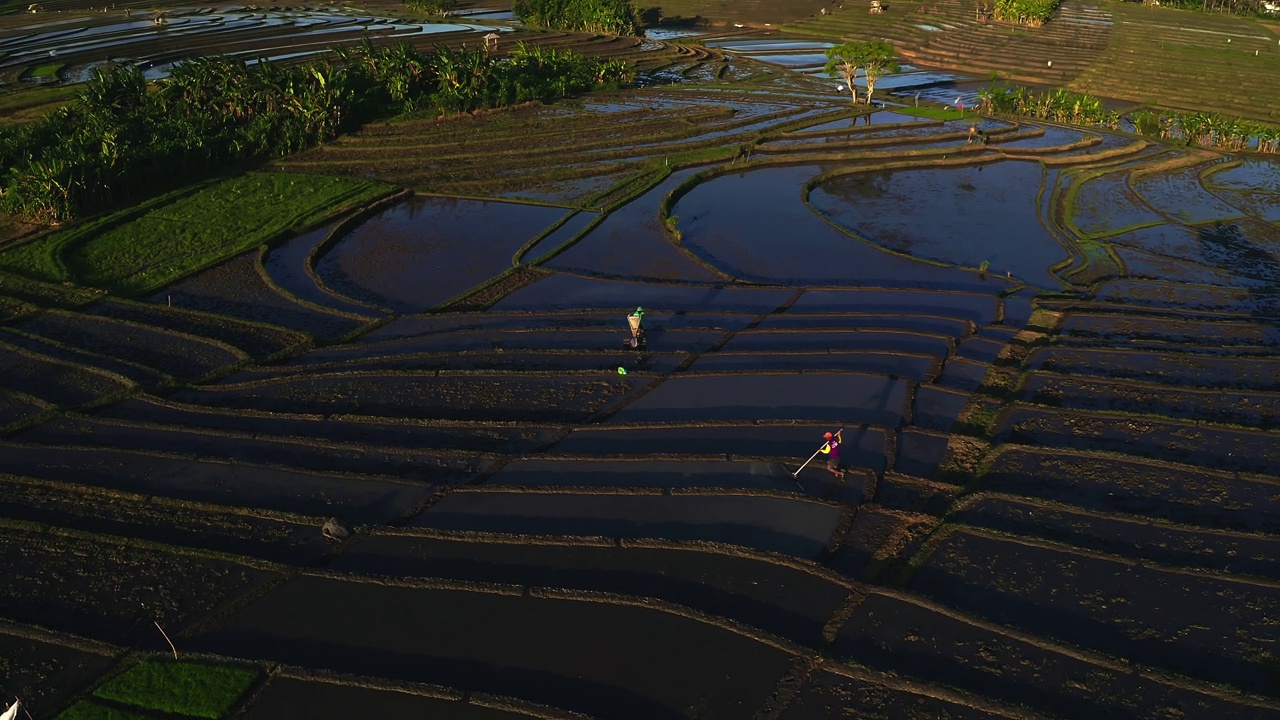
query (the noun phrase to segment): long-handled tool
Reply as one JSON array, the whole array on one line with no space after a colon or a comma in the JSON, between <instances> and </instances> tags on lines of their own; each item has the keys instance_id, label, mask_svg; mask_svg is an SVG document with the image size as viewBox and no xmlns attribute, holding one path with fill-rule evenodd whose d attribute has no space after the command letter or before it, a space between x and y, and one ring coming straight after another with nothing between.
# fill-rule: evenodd
<instances>
[{"instance_id":1,"label":"long-handled tool","mask_svg":"<svg viewBox=\"0 0 1280 720\"><path fill-rule=\"evenodd\" d=\"M798 477L798 473L804 469L821 451L821 447L812 454L809 459L804 462L797 470L791 473L793 478Z\"/></svg>"},{"instance_id":2,"label":"long-handled tool","mask_svg":"<svg viewBox=\"0 0 1280 720\"><path fill-rule=\"evenodd\" d=\"M824 444L817 450L814 453L810 458L795 471L790 474L794 477L797 477L799 472L803 470L818 454L822 452L823 448L827 447L827 443L825 441ZM843 426L836 431L831 435L837 436L843 431Z\"/></svg>"}]
</instances>

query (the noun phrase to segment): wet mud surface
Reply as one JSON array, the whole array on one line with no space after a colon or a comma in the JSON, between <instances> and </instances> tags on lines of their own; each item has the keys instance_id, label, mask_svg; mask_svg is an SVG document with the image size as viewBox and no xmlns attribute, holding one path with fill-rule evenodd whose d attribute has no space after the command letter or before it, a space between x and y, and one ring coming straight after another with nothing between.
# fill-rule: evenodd
<instances>
[{"instance_id":1,"label":"wet mud surface","mask_svg":"<svg viewBox=\"0 0 1280 720\"><path fill-rule=\"evenodd\" d=\"M266 596L223 627L194 639L194 645L208 651L227 651L296 664L316 663L346 670L362 668L392 679L418 675L427 668L444 683L471 691L510 695L543 702L559 700L571 710L632 718L680 717L692 706L702 714L730 717L761 704L790 663L790 652L702 621L666 611L600 601L448 589L417 588L303 577ZM345 613L344 607L380 607L377 613ZM628 661L600 664L598 658L605 652ZM323 619L346 614L346 622L332 626Z\"/></svg>"}]
</instances>

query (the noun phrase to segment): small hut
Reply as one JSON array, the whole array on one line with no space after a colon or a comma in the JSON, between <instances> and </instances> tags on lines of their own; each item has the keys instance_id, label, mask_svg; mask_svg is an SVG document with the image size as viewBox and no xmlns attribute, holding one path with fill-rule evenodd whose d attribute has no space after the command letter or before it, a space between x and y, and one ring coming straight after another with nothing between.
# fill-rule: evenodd
<instances>
[{"instance_id":1,"label":"small hut","mask_svg":"<svg viewBox=\"0 0 1280 720\"><path fill-rule=\"evenodd\" d=\"M881 0L871 0L869 9L871 13L881 13L884 11L885 7Z\"/></svg>"},{"instance_id":2,"label":"small hut","mask_svg":"<svg viewBox=\"0 0 1280 720\"><path fill-rule=\"evenodd\" d=\"M500 37L497 33L491 32L483 36L484 46L487 51L491 51L497 48Z\"/></svg>"}]
</instances>

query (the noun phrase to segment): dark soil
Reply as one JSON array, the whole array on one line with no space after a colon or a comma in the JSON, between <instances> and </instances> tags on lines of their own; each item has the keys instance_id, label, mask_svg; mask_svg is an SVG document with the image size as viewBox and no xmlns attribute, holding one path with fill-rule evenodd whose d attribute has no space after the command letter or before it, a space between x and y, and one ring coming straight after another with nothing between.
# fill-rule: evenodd
<instances>
[{"instance_id":1,"label":"dark soil","mask_svg":"<svg viewBox=\"0 0 1280 720\"><path fill-rule=\"evenodd\" d=\"M334 569L391 577L434 577L465 581L603 591L656 598L731 619L804 643L818 643L826 620L847 598L851 589L811 568L780 564L759 557L699 551L693 548L663 547L501 543L476 541L463 533L451 538L376 537L361 543L334 562Z\"/></svg>"},{"instance_id":2,"label":"dark soil","mask_svg":"<svg viewBox=\"0 0 1280 720\"><path fill-rule=\"evenodd\" d=\"M407 691L281 677L271 679L249 708L245 717L251 720L340 720L356 715L372 717L446 717L456 720L514 720L537 717L533 714L485 706L459 698L437 697Z\"/></svg>"},{"instance_id":3,"label":"dark soil","mask_svg":"<svg viewBox=\"0 0 1280 720\"><path fill-rule=\"evenodd\" d=\"M577 600L445 589L416 588L302 577L267 596L218 629L192 639L195 648L365 673L406 680L428 673L443 683L469 691L512 695L538 702L558 701L566 709L621 718L674 718L694 713L711 717L738 717L764 700L792 660L788 652L705 622L661 610L599 600ZM599 662L604 654L618 658L617 662Z\"/></svg>"}]
</instances>

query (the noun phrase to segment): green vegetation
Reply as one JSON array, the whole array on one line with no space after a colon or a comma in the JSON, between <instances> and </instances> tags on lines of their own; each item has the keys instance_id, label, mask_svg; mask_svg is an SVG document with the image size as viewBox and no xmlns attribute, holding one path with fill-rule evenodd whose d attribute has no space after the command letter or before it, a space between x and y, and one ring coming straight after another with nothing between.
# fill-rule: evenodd
<instances>
[{"instance_id":1,"label":"green vegetation","mask_svg":"<svg viewBox=\"0 0 1280 720\"><path fill-rule=\"evenodd\" d=\"M1127 116L1136 133L1144 136L1183 140L1186 144L1235 152L1252 148L1265 153L1280 153L1280 127L1224 116L1218 113L1163 111L1144 108L1132 112ZM984 112L1042 118L1058 122L1119 128L1122 116L1117 111L1105 109L1099 99L1087 93L1077 93L1061 88L1037 94L1022 86L1005 85L983 88L980 92L980 106Z\"/></svg>"},{"instance_id":2,"label":"green vegetation","mask_svg":"<svg viewBox=\"0 0 1280 720\"><path fill-rule=\"evenodd\" d=\"M81 700L57 716L56 720L150 720L149 716L142 714L105 706L88 700Z\"/></svg>"},{"instance_id":3,"label":"green vegetation","mask_svg":"<svg viewBox=\"0 0 1280 720\"><path fill-rule=\"evenodd\" d=\"M1249 149L1251 143L1256 140L1256 150L1265 153L1280 153L1280 127L1251 122L1238 118L1231 118L1218 113L1192 112L1172 112L1143 109L1133 112L1130 116L1136 132L1141 135L1164 138L1179 138L1191 145L1235 151Z\"/></svg>"},{"instance_id":4,"label":"green vegetation","mask_svg":"<svg viewBox=\"0 0 1280 720\"><path fill-rule=\"evenodd\" d=\"M60 71L65 67L65 63L49 63L29 69L25 77L35 80L52 81L58 80Z\"/></svg>"},{"instance_id":5,"label":"green vegetation","mask_svg":"<svg viewBox=\"0 0 1280 720\"><path fill-rule=\"evenodd\" d=\"M1041 26L1050 19L1062 0L995 0L993 8L995 19L1006 22L1014 22L1035 27Z\"/></svg>"},{"instance_id":6,"label":"green vegetation","mask_svg":"<svg viewBox=\"0 0 1280 720\"><path fill-rule=\"evenodd\" d=\"M429 16L441 16L446 14L457 8L458 4L457 0L403 0L405 6L414 11Z\"/></svg>"},{"instance_id":7,"label":"green vegetation","mask_svg":"<svg viewBox=\"0 0 1280 720\"><path fill-rule=\"evenodd\" d=\"M97 689L93 694L97 697L151 710L174 713L215 720L223 716L230 708L257 679L260 673L254 669L180 662L150 661L141 663Z\"/></svg>"},{"instance_id":8,"label":"green vegetation","mask_svg":"<svg viewBox=\"0 0 1280 720\"><path fill-rule=\"evenodd\" d=\"M554 29L603 33L618 35L635 35L639 34L637 12L629 0L514 0L513 12L522 22Z\"/></svg>"},{"instance_id":9,"label":"green vegetation","mask_svg":"<svg viewBox=\"0 0 1280 720\"><path fill-rule=\"evenodd\" d=\"M1005 84L983 87L979 92L979 106L984 112L1035 117L1057 122L1118 128L1120 120L1119 112L1103 108L1101 100L1087 93L1079 93L1060 88L1036 94L1025 86Z\"/></svg>"},{"instance_id":10,"label":"green vegetation","mask_svg":"<svg viewBox=\"0 0 1280 720\"><path fill-rule=\"evenodd\" d=\"M69 101L75 97L77 90L75 86L56 83L33 84L21 83L0 87L0 125L14 124L39 120L54 108Z\"/></svg>"},{"instance_id":11,"label":"green vegetation","mask_svg":"<svg viewBox=\"0 0 1280 720\"><path fill-rule=\"evenodd\" d=\"M879 77L899 70L895 58L896 52L893 46L882 40L855 41L833 46L826 51L827 62L824 69L830 77L843 79L847 85L852 97L852 102L857 103L857 91L854 83L858 70L862 70L867 83L866 102L870 103L874 90L874 86Z\"/></svg>"},{"instance_id":12,"label":"green vegetation","mask_svg":"<svg viewBox=\"0 0 1280 720\"><path fill-rule=\"evenodd\" d=\"M0 266L29 277L58 282L72 281L122 294L138 294L164 286L181 277L202 268L390 193L391 185L353 178L279 173L251 173L199 189L171 194L138 208L130 209L69 230L49 235L0 253Z\"/></svg>"},{"instance_id":13,"label":"green vegetation","mask_svg":"<svg viewBox=\"0 0 1280 720\"><path fill-rule=\"evenodd\" d=\"M72 105L59 108L42 121L16 127L0 127L0 191L0 210L36 222L55 223L142 197L229 165L289 154L327 141L372 119L418 110L452 113L546 99L629 82L630 72L622 61L587 58L571 51L519 46L502 62L481 49L443 48L424 54L406 44L380 49L368 44L354 51L337 51L338 63L323 61L283 68L266 61L252 65L231 58L207 58L181 63L153 93L138 68L119 66L105 72L97 69Z\"/></svg>"}]
</instances>

